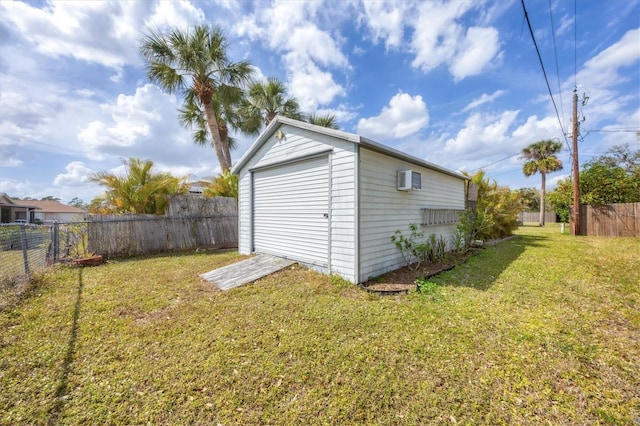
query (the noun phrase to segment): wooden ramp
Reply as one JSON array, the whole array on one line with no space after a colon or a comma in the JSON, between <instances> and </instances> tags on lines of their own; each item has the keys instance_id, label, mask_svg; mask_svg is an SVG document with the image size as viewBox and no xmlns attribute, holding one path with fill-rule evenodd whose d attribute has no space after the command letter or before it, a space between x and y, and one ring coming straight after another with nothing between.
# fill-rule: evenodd
<instances>
[{"instance_id":1,"label":"wooden ramp","mask_svg":"<svg viewBox=\"0 0 640 426\"><path fill-rule=\"evenodd\" d=\"M227 290L252 282L282 269L297 262L294 261L265 254L261 254L256 256L200 275L205 280L213 283L222 290Z\"/></svg>"}]
</instances>

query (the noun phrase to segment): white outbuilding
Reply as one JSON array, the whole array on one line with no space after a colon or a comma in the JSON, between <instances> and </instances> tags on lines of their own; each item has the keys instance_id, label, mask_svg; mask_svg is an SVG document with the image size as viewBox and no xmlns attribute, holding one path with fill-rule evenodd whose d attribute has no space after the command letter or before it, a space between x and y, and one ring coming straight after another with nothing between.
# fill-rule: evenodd
<instances>
[{"instance_id":1,"label":"white outbuilding","mask_svg":"<svg viewBox=\"0 0 640 426\"><path fill-rule=\"evenodd\" d=\"M278 116L274 119L233 168L232 172L239 175L238 221L239 225L239 250L240 254L265 253L291 259L327 273L336 274L356 284L403 266L402 255L390 238L397 229L408 235L409 224L418 224L425 235L441 236L449 243L455 233L460 213L465 207L465 176L354 134L318 126Z\"/></svg>"}]
</instances>

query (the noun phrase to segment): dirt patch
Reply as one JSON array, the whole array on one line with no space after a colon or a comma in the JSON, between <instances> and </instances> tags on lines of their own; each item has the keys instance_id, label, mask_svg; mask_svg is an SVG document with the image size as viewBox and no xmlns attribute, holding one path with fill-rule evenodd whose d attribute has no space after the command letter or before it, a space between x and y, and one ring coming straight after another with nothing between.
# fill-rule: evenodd
<instances>
[{"instance_id":1,"label":"dirt patch","mask_svg":"<svg viewBox=\"0 0 640 426\"><path fill-rule=\"evenodd\" d=\"M416 279L421 278L428 278L436 275L442 272L453 269L455 266L465 262L471 256L476 255L479 250L475 249L463 254L450 254L439 261L429 263L425 262L418 267L414 265L401 268L372 279L362 284L363 289L372 292L388 294L395 294L406 293L416 289Z\"/></svg>"}]
</instances>

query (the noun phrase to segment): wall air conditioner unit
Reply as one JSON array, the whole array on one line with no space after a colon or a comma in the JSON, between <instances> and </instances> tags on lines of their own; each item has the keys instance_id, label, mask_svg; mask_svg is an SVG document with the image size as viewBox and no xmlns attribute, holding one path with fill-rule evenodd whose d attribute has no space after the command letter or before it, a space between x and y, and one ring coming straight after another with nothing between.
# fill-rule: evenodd
<instances>
[{"instance_id":1,"label":"wall air conditioner unit","mask_svg":"<svg viewBox=\"0 0 640 426\"><path fill-rule=\"evenodd\" d=\"M397 190L402 191L417 190L421 190L421 173L410 170L403 170L401 171L397 171Z\"/></svg>"}]
</instances>

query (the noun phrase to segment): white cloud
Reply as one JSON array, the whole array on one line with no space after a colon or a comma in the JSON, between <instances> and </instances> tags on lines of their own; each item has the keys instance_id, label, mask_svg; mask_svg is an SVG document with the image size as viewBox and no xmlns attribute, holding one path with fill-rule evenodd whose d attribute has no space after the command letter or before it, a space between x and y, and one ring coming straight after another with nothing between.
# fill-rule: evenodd
<instances>
[{"instance_id":1,"label":"white cloud","mask_svg":"<svg viewBox=\"0 0 640 426\"><path fill-rule=\"evenodd\" d=\"M21 36L35 47L41 54L55 58L65 56L105 66L118 70L111 79L116 82L121 80L121 69L125 64L139 64L138 45L141 34L148 25L162 29L168 26L185 26L203 21L204 13L187 2L119 2L115 1L59 2L47 2L41 9L22 2L0 2L0 9L3 13L4 19L16 28Z\"/></svg>"},{"instance_id":2,"label":"white cloud","mask_svg":"<svg viewBox=\"0 0 640 426\"><path fill-rule=\"evenodd\" d=\"M519 149L540 140L559 138L562 142L564 140L559 137L561 134L556 116L547 116L540 119L535 115L528 117L526 122L518 127L513 131L512 136L517 143L518 150Z\"/></svg>"},{"instance_id":3,"label":"white cloud","mask_svg":"<svg viewBox=\"0 0 640 426\"><path fill-rule=\"evenodd\" d=\"M518 115L518 111L506 111L498 115L474 113L465 121L465 127L460 130L455 137L448 139L445 144L444 152L450 155L455 155L458 160L472 160L481 156L485 158L490 158L492 154L499 152L510 145L510 140L508 131ZM514 146L509 148L516 151L520 148Z\"/></svg>"},{"instance_id":4,"label":"white cloud","mask_svg":"<svg viewBox=\"0 0 640 426\"><path fill-rule=\"evenodd\" d=\"M479 74L499 53L499 39L497 30L492 27L471 27L466 30L458 21L464 15L474 6L474 2L451 2L432 1L422 3L417 12L417 16L414 26L415 31L411 43L411 50L416 56L411 64L426 73L443 64L447 65L449 70L456 80L460 80L466 77Z\"/></svg>"},{"instance_id":5,"label":"white cloud","mask_svg":"<svg viewBox=\"0 0 640 426\"><path fill-rule=\"evenodd\" d=\"M164 93L157 87L148 83L144 86L139 87L134 95L119 95L114 103L100 105L105 117L92 121L77 134L78 140L85 149L90 158L99 159L107 155L121 155L124 151L129 156L143 157L148 158L151 153L154 158L160 158L169 162L171 158L181 154L177 148L191 142L186 131L179 126L177 115L177 104L175 96Z\"/></svg>"},{"instance_id":6,"label":"white cloud","mask_svg":"<svg viewBox=\"0 0 640 426\"><path fill-rule=\"evenodd\" d=\"M77 129L95 116L97 103L93 98L87 97L88 92L67 89L66 83L48 80L37 70L41 69L37 66L34 73L23 69L9 70L10 74L0 74L2 93L0 100L0 133L2 140L21 147L15 151L16 157L22 158L29 149L34 149L57 153L76 154L82 152L74 143Z\"/></svg>"},{"instance_id":7,"label":"white cloud","mask_svg":"<svg viewBox=\"0 0 640 426\"><path fill-rule=\"evenodd\" d=\"M79 185L88 183L90 177L94 172L94 171L86 167L84 163L79 161L75 161L65 165L65 173L59 174L54 178L53 185L66 186Z\"/></svg>"},{"instance_id":8,"label":"white cloud","mask_svg":"<svg viewBox=\"0 0 640 426\"><path fill-rule=\"evenodd\" d=\"M499 7L495 5L485 10L483 2L466 2L436 0L424 2L388 1L364 2L363 6L364 12L359 15L359 22L365 22L372 34L373 42L384 39L387 48L403 48L404 32L412 32L407 50L415 55L411 65L426 73L445 64L456 81L482 73L490 62L500 56L499 32L493 27L487 25L505 12L511 2ZM471 26L467 28L461 19L475 7L479 13L474 18L486 26Z\"/></svg>"},{"instance_id":9,"label":"white cloud","mask_svg":"<svg viewBox=\"0 0 640 426\"><path fill-rule=\"evenodd\" d=\"M488 28L472 27L467 30L465 40L459 40L458 49L449 66L449 69L457 82L467 77L480 74L487 65L497 56L499 48L499 42L498 31L494 28Z\"/></svg>"},{"instance_id":10,"label":"white cloud","mask_svg":"<svg viewBox=\"0 0 640 426\"><path fill-rule=\"evenodd\" d=\"M101 105L102 116L98 120L94 120L78 131L77 138L84 150L87 158L95 161L99 160L105 162L132 157L153 160L156 169L168 171L176 175L192 174L197 176L214 175L219 172L219 165L211 145L197 146L192 140L190 132L180 126L177 116L178 103L175 96L163 92L156 86L148 84L138 88L133 95L120 94L115 100Z\"/></svg>"},{"instance_id":11,"label":"white cloud","mask_svg":"<svg viewBox=\"0 0 640 426\"><path fill-rule=\"evenodd\" d=\"M640 43L640 29L635 29L627 32L621 39L586 62L584 68L578 72L576 79L578 81L588 83L591 87L608 88L627 80L618 74L620 68L634 65L640 58L640 50L638 47Z\"/></svg>"},{"instance_id":12,"label":"white cloud","mask_svg":"<svg viewBox=\"0 0 640 426\"><path fill-rule=\"evenodd\" d=\"M389 105L384 107L380 114L374 117L360 119L357 125L357 132L364 136L379 140L404 138L415 134L427 126L429 121L429 114L425 103L420 95L412 96L405 93L398 93L390 100Z\"/></svg>"},{"instance_id":13,"label":"white cloud","mask_svg":"<svg viewBox=\"0 0 640 426\"><path fill-rule=\"evenodd\" d=\"M493 93L489 95L485 93L479 97L471 101L462 111L468 111L472 109L476 108L486 103L489 103L502 96L507 92L503 90L498 90Z\"/></svg>"},{"instance_id":14,"label":"white cloud","mask_svg":"<svg viewBox=\"0 0 640 426\"><path fill-rule=\"evenodd\" d=\"M195 6L189 1L158 1L154 11L150 18L145 21L146 27L163 29L166 28L187 28L188 26L201 24L205 22L205 16L203 11Z\"/></svg>"},{"instance_id":15,"label":"white cloud","mask_svg":"<svg viewBox=\"0 0 640 426\"><path fill-rule=\"evenodd\" d=\"M0 192L5 193L12 197L20 198L28 195L33 187L33 183L29 180L20 181L22 182L4 178L0 182Z\"/></svg>"},{"instance_id":16,"label":"white cloud","mask_svg":"<svg viewBox=\"0 0 640 426\"><path fill-rule=\"evenodd\" d=\"M565 15L561 18L559 27L556 30L556 36L560 36L562 35L572 28L573 24L575 20L575 17L567 15Z\"/></svg>"},{"instance_id":17,"label":"white cloud","mask_svg":"<svg viewBox=\"0 0 640 426\"><path fill-rule=\"evenodd\" d=\"M265 42L273 50L281 53L293 95L297 97L302 110L312 111L331 102L337 97L345 94L344 88L337 82L329 68L349 70L349 61L342 52L338 36L319 27L319 14L324 11L321 2L299 2L277 1L267 6L257 8L253 14L246 16L233 28L238 35Z\"/></svg>"},{"instance_id":18,"label":"white cloud","mask_svg":"<svg viewBox=\"0 0 640 426\"><path fill-rule=\"evenodd\" d=\"M307 25L293 29L287 42L286 47L289 52L286 56L288 63L294 66L312 61L317 64L325 66L330 66L347 67L348 63L347 59L342 53L333 38L326 32L322 31L313 25Z\"/></svg>"},{"instance_id":19,"label":"white cloud","mask_svg":"<svg viewBox=\"0 0 640 426\"><path fill-rule=\"evenodd\" d=\"M304 68L300 68L295 72L290 75L290 86L292 95L296 97L302 110L305 111L315 111L319 105L329 104L336 96L345 94L343 87L336 83L329 72L321 71L314 63L307 63Z\"/></svg>"},{"instance_id":20,"label":"white cloud","mask_svg":"<svg viewBox=\"0 0 640 426\"><path fill-rule=\"evenodd\" d=\"M376 42L380 39L384 39L386 48L397 48L402 45L403 39L405 22L404 21L409 4L407 1L387 0L382 1L367 1L363 2L364 14L360 16L360 21L365 20L372 34L373 41Z\"/></svg>"},{"instance_id":21,"label":"white cloud","mask_svg":"<svg viewBox=\"0 0 640 426\"><path fill-rule=\"evenodd\" d=\"M8 168L21 166L24 162L18 157L19 149L19 145L3 139L0 142L0 150L2 154L0 158L0 166Z\"/></svg>"},{"instance_id":22,"label":"white cloud","mask_svg":"<svg viewBox=\"0 0 640 426\"><path fill-rule=\"evenodd\" d=\"M327 114L335 116L338 122L347 122L356 118L358 114L353 110L355 109L349 105L341 104L336 108L332 108L320 109L315 112L321 115Z\"/></svg>"}]
</instances>

